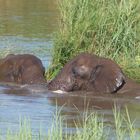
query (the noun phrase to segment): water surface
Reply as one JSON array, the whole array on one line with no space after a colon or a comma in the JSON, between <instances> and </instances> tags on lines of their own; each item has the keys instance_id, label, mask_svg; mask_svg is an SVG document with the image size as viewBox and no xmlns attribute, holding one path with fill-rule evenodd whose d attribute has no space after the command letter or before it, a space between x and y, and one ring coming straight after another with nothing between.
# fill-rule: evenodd
<instances>
[{"instance_id":1,"label":"water surface","mask_svg":"<svg viewBox=\"0 0 140 140\"><path fill-rule=\"evenodd\" d=\"M2 130L2 134L5 135L9 127L13 132L19 130L20 119L29 118L31 123L31 127L34 135L38 134L41 129L44 134L48 132L52 125L52 123L55 118L56 111L60 111L61 109L60 116L64 117L63 124L67 123L67 128L64 127L65 132L74 132L75 130L74 126L74 122L81 120L82 123L83 116L87 110L90 112L96 112L100 116L104 115L104 122L110 124L114 125L114 119L112 109L114 106L114 104L117 105L117 111L121 111L125 110L126 105L128 107L131 119L135 121L135 127L139 129L140 127L140 100L136 99L132 97L115 95L109 94L96 94L84 92L75 92L68 94L57 94L47 90L42 90L32 87L27 90L23 88L17 87L7 87L1 86L0 89L0 129ZM34 88L34 90L31 89Z\"/></svg>"},{"instance_id":2,"label":"water surface","mask_svg":"<svg viewBox=\"0 0 140 140\"><path fill-rule=\"evenodd\" d=\"M7 55L5 54L14 53L31 53L36 55L41 58L45 66L48 66L48 63L50 59L50 53L48 49L52 48L53 44L52 37L58 26L58 12L56 2L55 0L49 1L51 0L11 0L0 0L0 46L1 54L0 52L1 57Z\"/></svg>"},{"instance_id":3,"label":"water surface","mask_svg":"<svg viewBox=\"0 0 140 140\"><path fill-rule=\"evenodd\" d=\"M104 115L104 121L108 123L113 123L113 117L112 108L115 102L118 106L118 110L123 109L126 104L129 109L130 115L135 122L135 127L140 128L140 100L132 97L124 96L123 98L118 96L112 95L92 95L85 93L59 94L55 94L49 91L45 90L41 92L37 90L30 90L30 92L26 90L14 87L15 88L11 88L0 86L0 131L4 136L6 133L8 128L10 128L14 131L18 131L20 118L28 117L30 118L32 130L35 134L42 128L43 132L47 133L50 128L52 124L52 120L57 109L61 109L61 115L65 117L65 121L68 122L68 126L67 131L74 130L73 125L73 120L75 120L82 116L83 112L87 107L90 112L97 111L99 114ZM51 58L50 54L49 49L53 47L53 36L54 32L58 29L58 20L59 14L55 0L0 0L0 53L1 57L2 57L9 53L29 53L34 54L40 58L47 69L48 66L51 62ZM56 109L56 103L58 107Z\"/></svg>"}]
</instances>

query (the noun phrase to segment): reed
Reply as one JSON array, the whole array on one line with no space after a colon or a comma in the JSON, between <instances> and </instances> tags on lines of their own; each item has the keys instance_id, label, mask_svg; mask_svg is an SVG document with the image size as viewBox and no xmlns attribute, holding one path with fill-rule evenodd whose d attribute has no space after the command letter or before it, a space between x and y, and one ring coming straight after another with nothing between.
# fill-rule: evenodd
<instances>
[{"instance_id":1,"label":"reed","mask_svg":"<svg viewBox=\"0 0 140 140\"><path fill-rule=\"evenodd\" d=\"M60 16L60 24L59 29L55 35L54 40L54 47L52 51L52 59L53 57L52 63L48 71L47 75L48 79L50 79L55 76L68 60L72 58L76 55L81 52L88 52L96 54L102 56L110 58L116 61L122 66L127 67L126 62L132 61L135 62L140 55L140 13L140 0L62 0L59 2Z\"/></svg>"},{"instance_id":2,"label":"reed","mask_svg":"<svg viewBox=\"0 0 140 140\"><path fill-rule=\"evenodd\" d=\"M85 113L82 121L74 121L75 123L74 127L76 128L74 133L69 131L67 132L63 130L64 126L63 121L64 118L60 116L60 112L56 114L55 118L52 124L52 126L49 130L47 134L43 134L41 130L36 134L33 133L30 125L30 121L25 119L21 122L19 127L19 131L15 132L13 132L9 130L7 130L7 134L4 139L4 137L0 136L0 140L4 140L2 139L9 140L78 140L86 140L84 139L93 140L107 140L112 139L112 137L117 140L122 140L129 139L134 140L138 139L140 134L139 134L137 130L134 126L134 122L131 121L129 113L127 107L124 113L119 110L115 107L113 110L114 118L114 122L110 123L108 123L104 122L104 119L103 115L101 116L94 112L92 113L87 112ZM67 125L66 123L65 128Z\"/></svg>"}]
</instances>

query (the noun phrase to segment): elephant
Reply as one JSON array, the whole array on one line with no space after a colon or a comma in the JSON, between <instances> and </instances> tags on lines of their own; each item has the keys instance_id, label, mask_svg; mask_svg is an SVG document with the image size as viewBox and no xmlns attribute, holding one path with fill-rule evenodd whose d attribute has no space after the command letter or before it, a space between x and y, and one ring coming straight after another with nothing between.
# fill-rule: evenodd
<instances>
[{"instance_id":1,"label":"elephant","mask_svg":"<svg viewBox=\"0 0 140 140\"><path fill-rule=\"evenodd\" d=\"M131 80L125 76L125 75L117 63L110 59L97 56L97 55L86 53L82 53L80 54L69 61L64 66L55 78L50 81L47 86L49 90L61 90L65 92L78 91L90 91L98 93L115 93L120 92L122 93L127 90L131 88L139 88L140 90L140 85Z\"/></svg>"},{"instance_id":2,"label":"elephant","mask_svg":"<svg viewBox=\"0 0 140 140\"><path fill-rule=\"evenodd\" d=\"M30 54L16 54L18 55L12 54L10 54L5 57L6 58L0 59L0 82L12 83L21 84L39 84L47 82L44 76L45 72L45 69L43 65L42 64L41 60L35 56Z\"/></svg>"},{"instance_id":3,"label":"elephant","mask_svg":"<svg viewBox=\"0 0 140 140\"><path fill-rule=\"evenodd\" d=\"M95 93L126 93L124 92L131 93L131 91L133 91L139 98L139 94L137 95L137 94L140 90L140 84L137 83L126 77L124 73L122 71L118 64L117 64L113 61L107 58L99 57L99 56L87 53L82 53L75 57L67 63L65 65L55 78L51 80L51 81L47 83L47 79L46 81L44 74L45 74L45 69L40 59L33 55L29 54L16 54L18 55L10 54L5 57L6 58L0 59L0 82L5 83L13 83L22 85L25 84L29 84L25 86L19 86L23 89L25 89L33 92L37 90L37 92L46 92L49 90L53 91L58 90L65 91L63 92L80 91L91 91ZM31 84L35 86L30 86Z\"/></svg>"}]
</instances>

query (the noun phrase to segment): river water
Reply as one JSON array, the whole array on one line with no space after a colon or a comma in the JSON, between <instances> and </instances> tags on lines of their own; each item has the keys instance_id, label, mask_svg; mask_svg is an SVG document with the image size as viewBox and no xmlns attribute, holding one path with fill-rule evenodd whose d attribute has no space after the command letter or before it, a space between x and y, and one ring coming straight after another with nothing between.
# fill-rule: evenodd
<instances>
[{"instance_id":1,"label":"river water","mask_svg":"<svg viewBox=\"0 0 140 140\"><path fill-rule=\"evenodd\" d=\"M31 53L36 55L41 58L45 66L48 66L49 59L50 59L48 50L53 47L52 37L58 26L58 11L56 7L55 0L50 1L48 0L28 0L30 1L24 0L9 0L3 1L5 0L0 0L0 50L0 55L2 56L11 53Z\"/></svg>"},{"instance_id":2,"label":"river water","mask_svg":"<svg viewBox=\"0 0 140 140\"><path fill-rule=\"evenodd\" d=\"M90 111L97 110L98 114L104 115L104 121L109 123L113 122L113 118L112 107L114 106L114 102L118 104L118 108L120 109L127 105L129 110L130 115L133 121L135 119L135 127L140 128L140 100L127 97L122 97L111 95L110 96L106 95L94 96L76 93L68 94L65 95L61 94L55 94L48 91L39 92L30 90L29 92L25 90L17 88L10 88L2 86L0 88L0 131L2 135L5 135L8 129L12 129L12 131L17 131L19 127L20 119L25 117L30 118L31 126L32 130L34 134L40 130L40 127L43 132L47 133L50 128L52 124L52 120L57 109L61 109L61 115L65 117L68 124L68 130L74 130L73 125L73 120L81 116L87 106ZM42 61L46 69L51 62L50 50L53 46L53 36L54 32L58 29L58 20L59 14L55 0L0 0L0 56L3 57L10 53L30 53L35 55L39 57Z\"/></svg>"}]
</instances>

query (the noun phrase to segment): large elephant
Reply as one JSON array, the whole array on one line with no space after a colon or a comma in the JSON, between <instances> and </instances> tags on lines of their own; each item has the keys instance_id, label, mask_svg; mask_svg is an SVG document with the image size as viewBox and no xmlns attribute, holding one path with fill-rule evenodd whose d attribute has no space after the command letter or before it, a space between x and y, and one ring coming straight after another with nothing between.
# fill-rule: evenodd
<instances>
[{"instance_id":1,"label":"large elephant","mask_svg":"<svg viewBox=\"0 0 140 140\"><path fill-rule=\"evenodd\" d=\"M105 58L99 57L98 56L86 53L81 53L66 64L59 73L53 80L48 83L48 89L51 90L60 90L68 92L81 90L97 92L104 93L115 93L119 91L122 92L129 88L131 88L136 87L134 88L140 87L140 85L137 84L126 77L119 66L113 61L109 59Z\"/></svg>"},{"instance_id":2,"label":"large elephant","mask_svg":"<svg viewBox=\"0 0 140 140\"><path fill-rule=\"evenodd\" d=\"M6 58L0 59L0 82L7 82L19 84L40 84L46 82L44 75L45 71L45 68L44 68L40 59L33 55L27 54L20 54L16 55L12 54L10 54L5 57Z\"/></svg>"}]
</instances>

